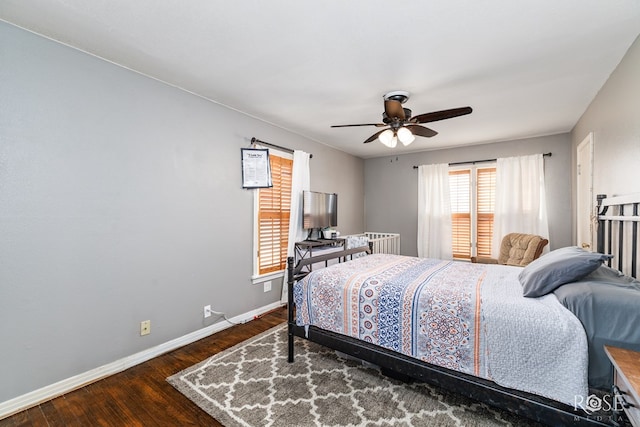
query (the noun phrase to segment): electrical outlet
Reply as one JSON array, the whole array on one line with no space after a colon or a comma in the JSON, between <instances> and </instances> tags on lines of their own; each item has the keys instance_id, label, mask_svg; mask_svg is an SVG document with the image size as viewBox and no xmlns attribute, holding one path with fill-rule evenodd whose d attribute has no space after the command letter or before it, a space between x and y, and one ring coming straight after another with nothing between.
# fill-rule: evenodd
<instances>
[{"instance_id":1,"label":"electrical outlet","mask_svg":"<svg viewBox=\"0 0 640 427\"><path fill-rule=\"evenodd\" d=\"M264 291L265 293L271 291L272 287L272 282L270 281L266 281L268 282L264 282L263 287L264 285Z\"/></svg>"},{"instance_id":2,"label":"electrical outlet","mask_svg":"<svg viewBox=\"0 0 640 427\"><path fill-rule=\"evenodd\" d=\"M151 330L151 321L149 320L145 320L140 323L140 335L142 336L150 334Z\"/></svg>"},{"instance_id":3,"label":"electrical outlet","mask_svg":"<svg viewBox=\"0 0 640 427\"><path fill-rule=\"evenodd\" d=\"M204 308L204 318L207 318L211 316L212 314L211 305L206 305Z\"/></svg>"}]
</instances>

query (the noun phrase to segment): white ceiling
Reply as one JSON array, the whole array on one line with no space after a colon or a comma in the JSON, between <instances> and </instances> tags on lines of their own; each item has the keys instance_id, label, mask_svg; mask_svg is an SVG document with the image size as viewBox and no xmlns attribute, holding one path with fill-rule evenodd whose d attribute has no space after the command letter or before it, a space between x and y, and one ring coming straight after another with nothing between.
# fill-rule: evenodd
<instances>
[{"instance_id":1,"label":"white ceiling","mask_svg":"<svg viewBox=\"0 0 640 427\"><path fill-rule=\"evenodd\" d=\"M0 0L1 19L184 89L234 109L363 158L569 132L640 32L640 0L325 0L321 1L301 0ZM411 146L389 149L378 142L362 144L378 127L329 128L334 124L369 123L381 122L384 93L393 90L409 90L411 97L404 106L413 110L413 115L469 105L475 110L472 114L426 125L440 133L432 138L418 138Z\"/></svg>"}]
</instances>

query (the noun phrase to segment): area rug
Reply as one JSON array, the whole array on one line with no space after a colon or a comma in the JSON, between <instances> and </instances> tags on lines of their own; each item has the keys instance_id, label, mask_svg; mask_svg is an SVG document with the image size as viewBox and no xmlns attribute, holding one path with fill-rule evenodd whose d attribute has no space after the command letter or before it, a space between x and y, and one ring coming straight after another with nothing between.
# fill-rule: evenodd
<instances>
[{"instance_id":1,"label":"area rug","mask_svg":"<svg viewBox=\"0 0 640 427\"><path fill-rule=\"evenodd\" d=\"M342 426L528 426L536 424L507 413L486 406L422 383L407 384L381 375L379 371L354 360L344 359L329 349L296 337L296 354L294 364L287 363L287 328L283 324L167 378L169 383L222 424L228 427L243 426Z\"/></svg>"}]
</instances>

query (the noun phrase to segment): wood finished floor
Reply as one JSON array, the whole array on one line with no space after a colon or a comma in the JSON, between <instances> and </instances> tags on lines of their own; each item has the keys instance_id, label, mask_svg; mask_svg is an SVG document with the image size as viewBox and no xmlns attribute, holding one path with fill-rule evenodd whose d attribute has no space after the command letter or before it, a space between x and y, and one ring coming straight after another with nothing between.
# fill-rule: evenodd
<instances>
[{"instance_id":1,"label":"wood finished floor","mask_svg":"<svg viewBox=\"0 0 640 427\"><path fill-rule=\"evenodd\" d=\"M248 323L234 326L203 339L160 356L119 373L4 419L0 421L0 427L31 426L173 426L222 426L166 382L167 377L281 323L286 320L286 309L281 308Z\"/></svg>"}]
</instances>

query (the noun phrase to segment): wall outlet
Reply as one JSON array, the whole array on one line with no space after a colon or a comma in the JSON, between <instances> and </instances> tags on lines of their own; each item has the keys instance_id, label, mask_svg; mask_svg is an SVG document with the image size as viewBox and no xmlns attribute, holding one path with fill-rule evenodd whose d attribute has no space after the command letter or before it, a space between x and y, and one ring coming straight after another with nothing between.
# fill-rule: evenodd
<instances>
[{"instance_id":1,"label":"wall outlet","mask_svg":"<svg viewBox=\"0 0 640 427\"><path fill-rule=\"evenodd\" d=\"M263 287L264 285L264 291L265 293L271 291L272 289L272 282L270 281L266 281L268 282L264 282Z\"/></svg>"},{"instance_id":2,"label":"wall outlet","mask_svg":"<svg viewBox=\"0 0 640 427\"><path fill-rule=\"evenodd\" d=\"M207 318L211 316L212 314L211 305L206 305L204 308L204 318Z\"/></svg>"},{"instance_id":3,"label":"wall outlet","mask_svg":"<svg viewBox=\"0 0 640 427\"><path fill-rule=\"evenodd\" d=\"M140 323L140 335L142 336L150 334L151 330L151 321L149 320L145 320Z\"/></svg>"}]
</instances>

